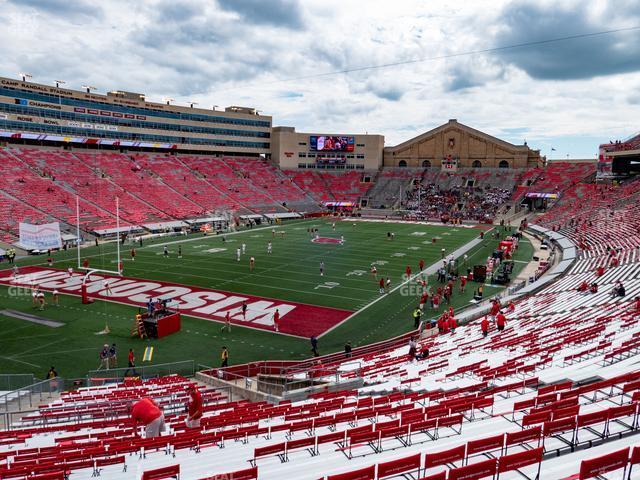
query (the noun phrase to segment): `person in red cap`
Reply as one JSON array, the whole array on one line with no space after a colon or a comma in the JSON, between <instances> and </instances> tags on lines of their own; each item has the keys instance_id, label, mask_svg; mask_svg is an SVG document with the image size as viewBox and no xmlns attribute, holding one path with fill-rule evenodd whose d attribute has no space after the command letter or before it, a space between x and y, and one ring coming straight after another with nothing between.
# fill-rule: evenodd
<instances>
[{"instance_id":1,"label":"person in red cap","mask_svg":"<svg viewBox=\"0 0 640 480\"><path fill-rule=\"evenodd\" d=\"M483 336L483 337L487 337L489 329L489 322L487 318L485 316L481 322L481 329Z\"/></svg>"},{"instance_id":2,"label":"person in red cap","mask_svg":"<svg viewBox=\"0 0 640 480\"><path fill-rule=\"evenodd\" d=\"M145 397L133 404L131 410L131 418L136 425L141 424L145 426L145 438L153 438L158 436L165 431L165 424L163 411L151 398Z\"/></svg>"},{"instance_id":3,"label":"person in red cap","mask_svg":"<svg viewBox=\"0 0 640 480\"><path fill-rule=\"evenodd\" d=\"M186 421L186 426L189 428L200 428L200 420L203 414L203 405L202 398L201 394L194 384L190 384L188 388L188 392L190 395L190 400L188 406L188 415Z\"/></svg>"}]
</instances>

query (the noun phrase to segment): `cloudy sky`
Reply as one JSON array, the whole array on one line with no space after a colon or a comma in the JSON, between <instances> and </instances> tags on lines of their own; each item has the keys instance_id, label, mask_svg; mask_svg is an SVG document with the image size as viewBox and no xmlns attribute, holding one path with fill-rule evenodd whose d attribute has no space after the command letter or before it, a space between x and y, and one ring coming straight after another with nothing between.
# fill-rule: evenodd
<instances>
[{"instance_id":1,"label":"cloudy sky","mask_svg":"<svg viewBox=\"0 0 640 480\"><path fill-rule=\"evenodd\" d=\"M71 89L89 83L101 91L121 89L145 93L151 101L171 97L178 102L197 101L200 107L236 105L253 106L274 117L274 125L293 125L300 131L385 134L387 146L396 144L452 119L516 143L526 142L553 158L594 158L599 142L628 137L640 130L640 2L636 0L477 0L466 2L407 0L195 0L108 0L0 0L0 75L17 78L17 72L31 72L34 81L51 84L59 78ZM511 48L500 48L612 30L617 32Z\"/></svg>"}]
</instances>

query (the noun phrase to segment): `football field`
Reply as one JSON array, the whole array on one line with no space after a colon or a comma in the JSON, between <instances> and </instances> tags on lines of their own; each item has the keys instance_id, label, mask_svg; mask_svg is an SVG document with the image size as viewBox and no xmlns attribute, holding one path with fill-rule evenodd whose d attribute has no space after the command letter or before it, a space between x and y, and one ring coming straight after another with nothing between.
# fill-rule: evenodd
<instances>
[{"instance_id":1,"label":"football field","mask_svg":"<svg viewBox=\"0 0 640 480\"><path fill-rule=\"evenodd\" d=\"M0 271L0 323L0 371L6 373L32 372L42 378L52 364L66 378L81 377L98 366L98 352L104 343L119 345L119 366L125 366L126 350L134 348L140 366L145 345L154 345L153 364L192 359L204 365L218 365L221 346L229 347L231 364L263 359L300 359L310 356L309 335L318 336L320 354L340 350L347 340L358 346L403 333L412 328L411 311L417 306L417 289L402 285L407 265L416 275L421 258L427 267L441 261L441 248L448 254L480 236L481 228L343 220L307 219L274 226L258 227L225 235L168 237L139 245L126 243L121 249L124 266L123 278L95 274L88 281L90 295L97 300L91 305L81 305L79 294L80 273L68 278L67 267L77 267L76 251L54 253L54 266L48 267L45 256L31 257L19 263L22 277L38 278L45 291L56 287L62 293L59 307L48 304L43 312L33 307L29 290L21 287L28 281L12 283L8 270ZM134 317L148 297L171 297L183 314L181 332L156 341L130 337ZM94 268L113 270L117 269L114 243L83 249L81 255ZM487 234L484 240L469 252L469 265L483 264L499 242ZM531 259L532 247L524 240L516 254L516 272ZM456 309L467 305L476 285L472 283L463 295L456 290L452 303ZM10 313L21 312L62 323L55 327L18 318ZM391 293L380 295L378 281L382 277L391 279ZM233 322L231 332L220 333L221 322L228 312ZM274 332L273 317L276 308L280 316L279 332ZM485 285L485 297L499 291L501 287ZM109 335L96 335L107 323L110 329ZM247 303L247 313L242 316L241 303ZM436 286L434 276L428 278L429 285ZM136 248L135 262L131 257L130 249ZM377 269L377 278L370 272L373 264ZM256 260L252 271L249 258Z\"/></svg>"}]
</instances>

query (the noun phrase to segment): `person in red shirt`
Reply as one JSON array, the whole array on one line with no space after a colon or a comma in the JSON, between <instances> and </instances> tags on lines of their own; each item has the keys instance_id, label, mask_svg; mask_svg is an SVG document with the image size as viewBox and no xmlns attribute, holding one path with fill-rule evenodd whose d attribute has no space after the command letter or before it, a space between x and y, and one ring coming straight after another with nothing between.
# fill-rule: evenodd
<instances>
[{"instance_id":1,"label":"person in red shirt","mask_svg":"<svg viewBox=\"0 0 640 480\"><path fill-rule=\"evenodd\" d=\"M635 311L640 314L640 296L636 296L635 299Z\"/></svg>"},{"instance_id":2,"label":"person in red shirt","mask_svg":"<svg viewBox=\"0 0 640 480\"><path fill-rule=\"evenodd\" d=\"M136 252L135 248L132 248L130 253L131 257L131 260L134 261L135 261Z\"/></svg>"},{"instance_id":3,"label":"person in red shirt","mask_svg":"<svg viewBox=\"0 0 640 480\"><path fill-rule=\"evenodd\" d=\"M577 290L579 292L586 292L589 288L589 286L587 282L585 281L583 281L579 286Z\"/></svg>"},{"instance_id":4,"label":"person in red shirt","mask_svg":"<svg viewBox=\"0 0 640 480\"><path fill-rule=\"evenodd\" d=\"M405 270L406 277L408 278L411 276L412 270L411 272L411 268L408 264Z\"/></svg>"},{"instance_id":5,"label":"person in red shirt","mask_svg":"<svg viewBox=\"0 0 640 480\"><path fill-rule=\"evenodd\" d=\"M450 326L449 319L446 315L443 319L443 329L442 333L446 334L447 332L448 334Z\"/></svg>"},{"instance_id":6,"label":"person in red shirt","mask_svg":"<svg viewBox=\"0 0 640 480\"><path fill-rule=\"evenodd\" d=\"M419 304L419 308L422 310L424 310L424 306L428 298L428 293L425 291L422 292Z\"/></svg>"},{"instance_id":7,"label":"person in red shirt","mask_svg":"<svg viewBox=\"0 0 640 480\"><path fill-rule=\"evenodd\" d=\"M481 329L483 336L484 337L486 337L488 335L489 327L489 322L487 318L485 316L481 322Z\"/></svg>"},{"instance_id":8,"label":"person in red shirt","mask_svg":"<svg viewBox=\"0 0 640 480\"><path fill-rule=\"evenodd\" d=\"M515 310L515 303L514 305L513 301L510 301L508 305L508 311L509 313L513 313Z\"/></svg>"},{"instance_id":9,"label":"person in red shirt","mask_svg":"<svg viewBox=\"0 0 640 480\"><path fill-rule=\"evenodd\" d=\"M433 308L436 310L440 309L439 308L440 295L438 294L437 294L433 296L432 300Z\"/></svg>"},{"instance_id":10,"label":"person in red shirt","mask_svg":"<svg viewBox=\"0 0 640 480\"><path fill-rule=\"evenodd\" d=\"M455 318L456 317L451 316L449 319L448 324L449 324L449 328L452 334L454 334L457 326L457 322Z\"/></svg>"},{"instance_id":11,"label":"person in red shirt","mask_svg":"<svg viewBox=\"0 0 640 480\"><path fill-rule=\"evenodd\" d=\"M419 269L420 271L424 270L425 263L423 259L420 259L419 264Z\"/></svg>"},{"instance_id":12,"label":"person in red shirt","mask_svg":"<svg viewBox=\"0 0 640 480\"><path fill-rule=\"evenodd\" d=\"M280 310L276 309L273 316L274 327L274 331L279 332L279 326L280 316L279 311Z\"/></svg>"},{"instance_id":13,"label":"person in red shirt","mask_svg":"<svg viewBox=\"0 0 640 480\"><path fill-rule=\"evenodd\" d=\"M439 317L437 321L437 325L439 333L443 333L444 327L444 319L442 315L441 317Z\"/></svg>"},{"instance_id":14,"label":"person in red shirt","mask_svg":"<svg viewBox=\"0 0 640 480\"><path fill-rule=\"evenodd\" d=\"M490 316L494 317L499 313L500 309L500 304L497 300L493 300L492 305L490 311Z\"/></svg>"},{"instance_id":15,"label":"person in red shirt","mask_svg":"<svg viewBox=\"0 0 640 480\"><path fill-rule=\"evenodd\" d=\"M598 286L595 282L590 285L589 290L592 293L597 293L598 291Z\"/></svg>"},{"instance_id":16,"label":"person in red shirt","mask_svg":"<svg viewBox=\"0 0 640 480\"><path fill-rule=\"evenodd\" d=\"M145 397L133 404L131 410L131 418L135 425L141 424L145 426L145 438L153 438L158 436L165 431L165 424L163 411L151 398Z\"/></svg>"},{"instance_id":17,"label":"person in red shirt","mask_svg":"<svg viewBox=\"0 0 640 480\"><path fill-rule=\"evenodd\" d=\"M203 414L203 403L201 394L195 385L191 384L188 388L188 392L190 395L190 400L188 406L188 415L186 421L186 426L189 428L200 428L200 420Z\"/></svg>"},{"instance_id":18,"label":"person in red shirt","mask_svg":"<svg viewBox=\"0 0 640 480\"><path fill-rule=\"evenodd\" d=\"M506 318L505 316L500 310L496 316L496 323L498 331L503 331L505 327L506 323Z\"/></svg>"},{"instance_id":19,"label":"person in red shirt","mask_svg":"<svg viewBox=\"0 0 640 480\"><path fill-rule=\"evenodd\" d=\"M384 277L382 277L379 282L379 290L380 294L384 294L385 292L385 286Z\"/></svg>"},{"instance_id":20,"label":"person in red shirt","mask_svg":"<svg viewBox=\"0 0 640 480\"><path fill-rule=\"evenodd\" d=\"M464 293L467 281L467 277L466 276L462 276L460 279L460 292L463 293Z\"/></svg>"},{"instance_id":21,"label":"person in red shirt","mask_svg":"<svg viewBox=\"0 0 640 480\"><path fill-rule=\"evenodd\" d=\"M603 266L599 266L596 271L596 276L602 276L604 274L605 270Z\"/></svg>"},{"instance_id":22,"label":"person in red shirt","mask_svg":"<svg viewBox=\"0 0 640 480\"><path fill-rule=\"evenodd\" d=\"M88 259L84 258L86 259L84 259L82 264L83 268L87 269L89 267L89 263Z\"/></svg>"}]
</instances>

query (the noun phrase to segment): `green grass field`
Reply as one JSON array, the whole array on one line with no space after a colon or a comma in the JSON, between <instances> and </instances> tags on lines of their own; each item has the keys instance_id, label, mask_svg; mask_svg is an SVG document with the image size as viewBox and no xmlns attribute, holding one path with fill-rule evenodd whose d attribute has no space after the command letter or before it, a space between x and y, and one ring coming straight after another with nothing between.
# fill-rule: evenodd
<instances>
[{"instance_id":1,"label":"green grass field","mask_svg":"<svg viewBox=\"0 0 640 480\"><path fill-rule=\"evenodd\" d=\"M153 279L283 300L358 311L380 296L377 283L369 273L370 263L379 262L378 274L391 277L394 286L401 283L406 265L410 263L415 273L420 257L428 266L440 260L440 248L450 252L479 236L480 230L473 228L364 222L338 221L334 232L330 220L314 219L289 222L275 228L287 231L284 238L272 238L271 227L248 230L226 236L226 243L218 236L193 235L146 243L143 248L138 248L135 263L129 260L130 245L123 247L125 276ZM117 343L120 351L120 366L125 366L126 349L134 348L140 366L143 348L149 343L155 346L153 364L192 359L203 365L217 365L221 346L229 346L231 364L263 359L301 359L310 356L309 340L234 325L231 333L220 334L220 323L183 316L182 331L165 339L148 341L130 337L132 320L138 308L99 300L90 305L82 305L78 297L62 296L60 307L48 306L43 313L33 309L30 296L12 296L10 288L2 286L0 290L0 310L8 308L62 321L66 325L56 329L0 315L0 373L32 373L41 378L52 364L65 378L77 378L98 367L98 352L103 343ZM320 354L339 351L347 340L357 347L406 332L414 326L410 313L417 303L417 297L404 295L402 288L390 294L319 339ZM91 267L115 270L115 244L84 248L81 257L90 259ZM497 240L485 234L485 240L469 254L469 264L483 264L497 244ZM345 238L344 245L311 243L306 229L313 226L320 228L320 235ZM235 250L242 242L247 244L247 254L256 257L256 271L250 274L247 261L236 262ZM531 258L533 247L524 239L516 255L516 274ZM55 253L55 268L76 266L75 251ZM456 291L451 304L457 309L468 305L474 287L472 283L463 296ZM43 265L45 258L41 256L21 260L18 265ZM111 330L109 335L96 335L107 321ZM498 292L500 287L485 286L485 296ZM162 246L169 242L170 258L162 257ZM273 255L266 255L266 245L270 239L273 243ZM319 277L319 261L325 262L325 276ZM177 240L182 247L183 259L177 259ZM326 282L337 284L330 288L315 288ZM387 241L387 231L395 232L395 240ZM227 248L214 254L206 250ZM432 244L431 237L438 237L437 243Z\"/></svg>"}]
</instances>

